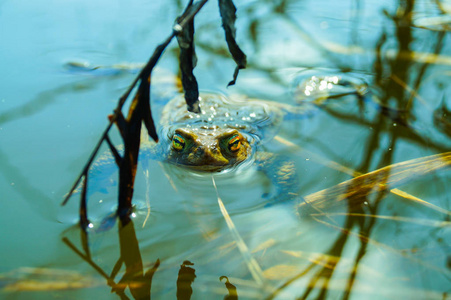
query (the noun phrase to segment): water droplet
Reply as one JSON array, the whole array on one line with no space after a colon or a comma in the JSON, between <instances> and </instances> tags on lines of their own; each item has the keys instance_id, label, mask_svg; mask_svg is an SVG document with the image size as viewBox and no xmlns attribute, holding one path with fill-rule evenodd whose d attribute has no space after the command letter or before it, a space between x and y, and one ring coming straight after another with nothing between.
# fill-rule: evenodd
<instances>
[{"instance_id":1,"label":"water droplet","mask_svg":"<svg viewBox=\"0 0 451 300\"><path fill-rule=\"evenodd\" d=\"M332 79L331 79L334 84L338 84L339 80L339 77L337 76L333 76Z\"/></svg>"}]
</instances>

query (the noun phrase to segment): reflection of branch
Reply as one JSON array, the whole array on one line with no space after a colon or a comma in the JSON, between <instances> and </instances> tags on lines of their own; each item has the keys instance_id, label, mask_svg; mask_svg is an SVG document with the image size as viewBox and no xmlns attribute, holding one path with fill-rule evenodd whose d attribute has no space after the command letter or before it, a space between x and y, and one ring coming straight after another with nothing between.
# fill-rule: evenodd
<instances>
[{"instance_id":1,"label":"reflection of branch","mask_svg":"<svg viewBox=\"0 0 451 300\"><path fill-rule=\"evenodd\" d=\"M331 204L327 199L338 202L346 199L348 206L348 212L355 211L363 215L362 204L372 192L377 192L377 196L373 206L369 207L374 215L380 202L389 190L394 186L401 184L409 178L424 174L451 165L451 152L441 154L391 165L369 173L360 176L333 187L305 197L306 202L314 201L312 203L325 201ZM356 235L351 231L352 225L358 225L360 232L358 235L361 245L354 262L354 266L350 275L343 299L348 299L357 274L357 269L360 262L364 256L369 243L374 243L379 244L369 238L372 229L377 219L372 217L369 221L364 222L365 218L358 220L349 215L346 219L346 224L344 228L339 228L335 226L321 221L315 217L313 217L316 221L338 229L342 232L340 237L335 244L340 254L343 249L346 240L349 235ZM326 272L326 281L330 280L335 269L336 262L330 271L324 268L318 273L313 281L317 280ZM327 282L321 290L321 296L325 296L327 292ZM387 149L385 158L390 161L392 152ZM303 300L310 294L312 287L304 293ZM440 208L438 210L450 216L450 212ZM319 195L319 199L315 198Z\"/></svg>"},{"instance_id":2,"label":"reflection of branch","mask_svg":"<svg viewBox=\"0 0 451 300\"><path fill-rule=\"evenodd\" d=\"M437 108L434 112L433 117L433 121L437 128L440 130L449 137L451 137L451 110L447 108L445 100L443 98L441 106Z\"/></svg>"},{"instance_id":3,"label":"reflection of branch","mask_svg":"<svg viewBox=\"0 0 451 300\"><path fill-rule=\"evenodd\" d=\"M142 260L133 222L130 220L127 224L119 229L120 252L121 254L120 260L124 263L126 268L125 273L116 288L116 289L124 291L127 286L135 299L150 299L151 295L151 289L152 279L160 264L159 258L151 268L144 273ZM117 270L118 266L114 266Z\"/></svg>"},{"instance_id":4,"label":"reflection of branch","mask_svg":"<svg viewBox=\"0 0 451 300\"><path fill-rule=\"evenodd\" d=\"M416 132L412 130L406 131L399 131L399 137L400 137L423 146L427 146L429 148L442 152L448 151L450 147L436 143L427 140ZM335 111L326 106L322 109L331 115L340 119L348 121L350 123L354 123L368 127L374 127L375 124L357 116L356 116ZM389 129L381 127L382 132ZM410 129L410 127L406 127L404 128ZM390 118L390 115L386 116ZM392 120L396 122L398 120Z\"/></svg>"},{"instance_id":5,"label":"reflection of branch","mask_svg":"<svg viewBox=\"0 0 451 300\"><path fill-rule=\"evenodd\" d=\"M412 105L413 99L413 98L418 96L416 92L419 88L420 85L423 81L423 77L426 71L430 64L429 62L424 62L424 63L421 67L415 82L412 89L411 90L411 95L408 101L407 106L408 111ZM438 56L440 53L443 46L443 40L445 36L445 32L439 32L438 35L436 45L434 50L434 54Z\"/></svg>"},{"instance_id":6,"label":"reflection of branch","mask_svg":"<svg viewBox=\"0 0 451 300\"><path fill-rule=\"evenodd\" d=\"M350 180L345 193L348 204L348 212L364 213L363 204L371 193L376 192L375 199L367 208L371 214L377 214L379 205L388 191L416 175L423 175L430 172L451 165L450 152L391 165L396 146L399 138L414 137L414 141L425 143L425 139L408 124L411 117L412 101L421 82L424 74L429 64L425 63L418 74L413 89L409 91L407 83L410 77L410 67L415 54L409 49L413 39L412 34L412 14L416 0L400 0L397 15L391 17L395 24L398 49L395 59L390 61L390 81L377 81L380 90L385 92L381 100L383 107L387 106L390 100L396 101L396 112L394 121L404 126L393 127L389 132L389 144L382 155L378 164L385 167ZM351 295L357 274L359 264L366 254L372 231L377 218L366 218L356 219L349 215L346 219L346 229L350 230L354 224L359 229L360 246L354 260L353 269L348 279L343 299L347 300ZM369 147L362 163L362 171L366 172L381 139L381 134L387 127L383 109L377 116L372 136L369 141ZM376 64L378 79L382 78L385 65ZM386 37L383 33L378 45L380 48L385 43ZM435 54L439 53L441 46L441 37L437 42ZM450 212L439 208L438 209L449 216ZM448 151L447 147L443 147L442 151ZM380 61L380 51L377 52ZM345 188L346 184L341 187Z\"/></svg>"},{"instance_id":7,"label":"reflection of branch","mask_svg":"<svg viewBox=\"0 0 451 300\"><path fill-rule=\"evenodd\" d=\"M225 299L223 300L238 300L238 296L237 289L235 285L231 284L227 276L222 276L218 279L221 281L223 280L221 279L226 279L225 285L227 289L229 294L223 298Z\"/></svg>"},{"instance_id":8,"label":"reflection of branch","mask_svg":"<svg viewBox=\"0 0 451 300\"><path fill-rule=\"evenodd\" d=\"M347 220L352 220L353 223L357 224L360 228L360 235L363 237L359 239L360 243L360 247L354 261L354 265L346 287L344 296L342 298L346 300L349 299L354 282L357 275L358 267L360 262L363 258L365 256L371 231L376 221L376 218L371 218L365 225L365 218L361 219L356 219L351 216L348 216ZM385 191L382 191L377 194L377 198L373 207L375 211L380 202L386 195ZM387 177L383 179L382 185L386 183ZM362 208L359 209L363 212Z\"/></svg>"},{"instance_id":9,"label":"reflection of branch","mask_svg":"<svg viewBox=\"0 0 451 300\"><path fill-rule=\"evenodd\" d=\"M180 268L178 275L177 282L177 293L176 291L177 300L187 300L191 299L191 294L192 296L193 291L191 286L194 281L196 277L194 268L188 267L194 265L194 264L189 261L184 261Z\"/></svg>"},{"instance_id":10,"label":"reflection of branch","mask_svg":"<svg viewBox=\"0 0 451 300\"><path fill-rule=\"evenodd\" d=\"M84 249L84 253L78 249L70 242L68 238L64 237L63 241L66 245L86 262L104 278L107 280L107 285L111 287L113 291L123 299L129 299L125 293L125 289L128 287L132 295L136 299L150 299L151 295L151 289L152 279L160 264L159 258L153 266L144 273L143 265L138 242L135 231L133 222L129 220L126 225L122 226L119 230L120 253L121 255L115 264L110 275L109 275L92 260L87 239L87 233L82 227L81 231L81 243ZM116 284L114 280L123 265L125 265L125 272L121 280Z\"/></svg>"},{"instance_id":11,"label":"reflection of branch","mask_svg":"<svg viewBox=\"0 0 451 300\"><path fill-rule=\"evenodd\" d=\"M93 262L89 255L85 255L80 251L70 242L68 238L64 237L62 240L68 247L78 255L94 269L103 277L107 280L107 284L114 289L115 289L117 285L114 281L114 278L107 275L97 264ZM124 292L119 290L115 291L121 298L122 299L128 299Z\"/></svg>"}]
</instances>

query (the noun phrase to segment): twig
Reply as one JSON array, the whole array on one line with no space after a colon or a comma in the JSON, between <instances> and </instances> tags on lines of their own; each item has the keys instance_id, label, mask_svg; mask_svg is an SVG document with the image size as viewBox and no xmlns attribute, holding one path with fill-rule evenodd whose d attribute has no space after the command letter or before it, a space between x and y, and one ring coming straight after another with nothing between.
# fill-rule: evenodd
<instances>
[{"instance_id":1,"label":"twig","mask_svg":"<svg viewBox=\"0 0 451 300\"><path fill-rule=\"evenodd\" d=\"M179 19L179 23L175 25L171 34L165 41L156 48L149 60L126 91L119 99L117 107L114 111L114 115L109 119L109 123L91 154L81 173L75 181L69 192L62 203L62 206L66 204L76 189L84 175L88 173L89 169L103 142L106 141L108 133L121 112L123 106L125 102L138 82L144 78L148 77L166 48L172 40L188 22L192 20L194 17L208 0L203 0L187 8L184 14ZM156 135L150 136L155 140L157 140ZM150 130L148 134L151 134Z\"/></svg>"},{"instance_id":2,"label":"twig","mask_svg":"<svg viewBox=\"0 0 451 300\"><path fill-rule=\"evenodd\" d=\"M107 127L104 131L101 137L89 158L81 173L77 179L74 183L69 192L62 203L62 205L65 205L68 201L79 184L82 178L88 171L95 157L101 146L113 123L112 124L111 120Z\"/></svg>"},{"instance_id":3,"label":"twig","mask_svg":"<svg viewBox=\"0 0 451 300\"><path fill-rule=\"evenodd\" d=\"M108 276L108 274L94 262L92 260L89 254L85 255L78 249L75 246L66 236L62 240L65 244L81 258L86 262L95 270L105 279L106 279L107 283L121 298L122 299L129 299L125 294L123 291L117 290L117 285L114 280L114 276Z\"/></svg>"}]
</instances>

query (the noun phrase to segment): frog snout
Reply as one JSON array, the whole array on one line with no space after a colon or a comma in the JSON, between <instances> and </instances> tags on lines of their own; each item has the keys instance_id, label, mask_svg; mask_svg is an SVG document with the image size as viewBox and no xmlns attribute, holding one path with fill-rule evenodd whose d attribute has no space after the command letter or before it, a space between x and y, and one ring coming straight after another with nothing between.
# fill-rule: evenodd
<instances>
[{"instance_id":1,"label":"frog snout","mask_svg":"<svg viewBox=\"0 0 451 300\"><path fill-rule=\"evenodd\" d=\"M201 157L205 155L205 148L202 146L198 146L193 152L197 155L195 156Z\"/></svg>"},{"instance_id":2,"label":"frog snout","mask_svg":"<svg viewBox=\"0 0 451 300\"><path fill-rule=\"evenodd\" d=\"M204 164L215 165L224 165L228 163L228 160L224 158L218 146L212 146L210 147L199 147L196 149L196 153L199 158Z\"/></svg>"},{"instance_id":3,"label":"frog snout","mask_svg":"<svg viewBox=\"0 0 451 300\"><path fill-rule=\"evenodd\" d=\"M220 155L220 152L218 148L213 146L214 147L198 146L195 150L196 154L200 156L211 156Z\"/></svg>"}]
</instances>

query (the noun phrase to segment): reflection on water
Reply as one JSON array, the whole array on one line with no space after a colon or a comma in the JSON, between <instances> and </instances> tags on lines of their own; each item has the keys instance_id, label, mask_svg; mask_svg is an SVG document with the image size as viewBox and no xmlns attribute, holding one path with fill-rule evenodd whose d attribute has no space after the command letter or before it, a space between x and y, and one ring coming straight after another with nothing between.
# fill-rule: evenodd
<instances>
[{"instance_id":1,"label":"reflection on water","mask_svg":"<svg viewBox=\"0 0 451 300\"><path fill-rule=\"evenodd\" d=\"M146 271L144 271L138 242L135 231L134 224L131 220L121 220L128 223L119 229L119 237L120 257L114 265L109 276L99 265L94 262L88 242L88 235L82 231L81 240L83 247L83 251L79 250L67 237L63 238L63 242L76 254L94 269L98 274L106 279L106 283L111 287L111 292L115 293L122 299L129 299L124 290L128 287L133 299L150 299L152 292L152 280L160 265L159 259ZM192 285L196 278L194 266L192 262L185 260L180 266L176 283L176 297L181 300L186 299L191 299L193 292ZM91 283L77 274L75 279L79 281L79 285L72 286L64 280L70 280L70 276L64 276L62 282L53 281L44 290L92 287ZM18 291L39 289L34 282L20 281L20 285L15 282L7 286L7 290L14 290ZM237 289L229 280L227 276L219 276L219 282L226 278L225 285L228 291L228 295L224 299L238 299ZM116 283L115 279L123 264L125 267L125 272L121 279ZM60 274L42 270L36 271L52 277ZM65 275L69 274L61 273Z\"/></svg>"},{"instance_id":2,"label":"reflection on water","mask_svg":"<svg viewBox=\"0 0 451 300\"><path fill-rule=\"evenodd\" d=\"M83 0L63 13L37 7L24 8L10 1L1 4L0 29L6 46L0 50L4 86L0 98L1 179L3 240L1 250L4 263L0 268L1 298L104 298L251 299L355 299L406 298L439 299L450 297L450 223L449 152L451 148L449 86L450 75L449 6L446 1L401 0L390 3L283 0L279 1L243 1L238 4L237 36L249 58L249 68L241 72L236 87L225 89L234 66L226 52L214 2L208 4L196 20L196 40L199 61L195 70L201 89L248 96L293 105L305 100L316 108L304 118L291 118L262 150L290 159L296 171L297 186L295 199L262 207L274 193L274 182L259 170L249 169L222 177L200 177L151 161L139 167L135 191L135 215L128 223L106 218L116 207L116 186L107 186L100 193L93 190L89 203L94 225L86 234L73 226L79 204L74 199L57 220L54 213L93 146L119 96L133 78L131 62L145 61L155 46L171 29L173 17L186 4L181 1L142 2L103 13ZM66 61L87 61L93 66L111 66L86 73L64 68ZM176 49L167 50L160 66L176 74ZM11 16L24 15L20 25ZM154 97L156 106L168 99ZM305 91L314 92L315 97L305 98ZM98 230L103 219L106 225Z\"/></svg>"},{"instance_id":3,"label":"reflection on water","mask_svg":"<svg viewBox=\"0 0 451 300\"><path fill-rule=\"evenodd\" d=\"M195 273L195 269L194 269L188 266L193 266L194 264L188 261L184 261L180 268L178 275L177 282L177 299L191 299L191 296L193 292L191 285L194 281L196 277Z\"/></svg>"}]
</instances>

